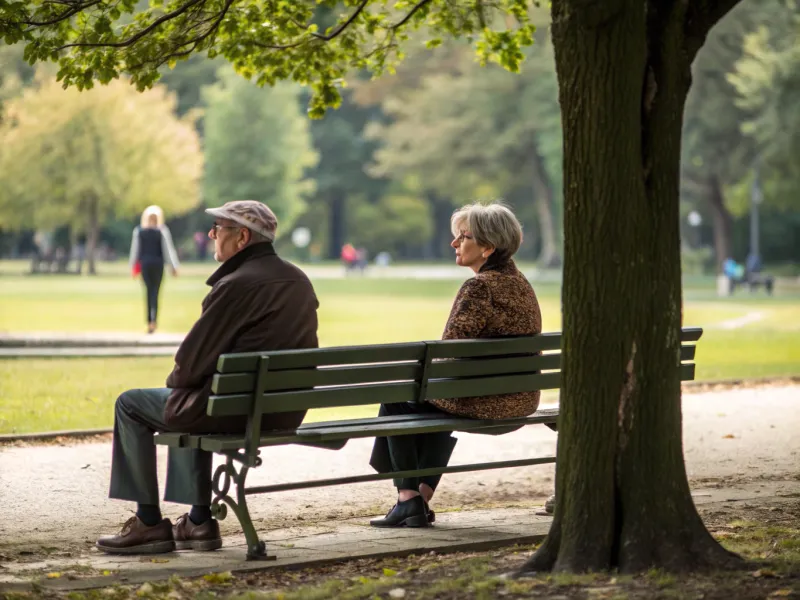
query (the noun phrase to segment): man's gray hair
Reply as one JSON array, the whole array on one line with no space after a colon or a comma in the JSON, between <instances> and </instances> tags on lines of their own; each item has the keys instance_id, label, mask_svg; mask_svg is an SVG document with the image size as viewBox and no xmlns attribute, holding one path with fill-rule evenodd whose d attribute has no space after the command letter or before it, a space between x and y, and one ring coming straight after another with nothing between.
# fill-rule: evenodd
<instances>
[{"instance_id":1,"label":"man's gray hair","mask_svg":"<svg viewBox=\"0 0 800 600\"><path fill-rule=\"evenodd\" d=\"M518 251L523 239L522 226L512 210L502 202L496 201L488 204L477 202L463 206L455 211L451 218L451 230L454 236L458 237L462 231L468 231L479 246L495 248L495 253L500 260L506 260L510 258Z\"/></svg>"}]
</instances>

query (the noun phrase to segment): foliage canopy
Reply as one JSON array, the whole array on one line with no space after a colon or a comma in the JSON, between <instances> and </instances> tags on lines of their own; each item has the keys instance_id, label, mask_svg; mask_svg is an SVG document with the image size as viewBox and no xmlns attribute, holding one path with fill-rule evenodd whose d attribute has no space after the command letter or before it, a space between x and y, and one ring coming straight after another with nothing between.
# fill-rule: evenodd
<instances>
[{"instance_id":1,"label":"foliage canopy","mask_svg":"<svg viewBox=\"0 0 800 600\"><path fill-rule=\"evenodd\" d=\"M433 0L291 0L234 2L230 0L152 0L144 10L135 0L79 0L69 3L31 3L19 0L0 3L0 36L8 44L25 41L25 57L30 61L59 61L59 79L80 89L91 87L95 80L106 83L126 72L140 90L151 86L159 77L160 66L171 65L205 49L210 57L223 56L239 73L263 85L286 79L313 86L314 93L310 103L310 115L320 117L328 106L339 106L344 76L349 69L366 69L377 75L390 70L403 56L402 45L411 31L425 27L429 46L439 45L443 37L466 37L476 41L480 61L496 60L516 72L523 58L521 47L533 42L528 0L451 1ZM342 15L333 13L343 7Z\"/></svg>"}]
</instances>

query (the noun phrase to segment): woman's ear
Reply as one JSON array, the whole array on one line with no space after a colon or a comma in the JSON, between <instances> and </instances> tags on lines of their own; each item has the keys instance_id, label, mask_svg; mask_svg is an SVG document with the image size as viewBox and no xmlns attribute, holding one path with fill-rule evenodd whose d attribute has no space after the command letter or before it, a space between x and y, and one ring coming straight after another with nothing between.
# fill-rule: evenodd
<instances>
[{"instance_id":1,"label":"woman's ear","mask_svg":"<svg viewBox=\"0 0 800 600\"><path fill-rule=\"evenodd\" d=\"M482 252L482 257L485 259L489 258L494 252L495 251L495 247L486 247Z\"/></svg>"}]
</instances>

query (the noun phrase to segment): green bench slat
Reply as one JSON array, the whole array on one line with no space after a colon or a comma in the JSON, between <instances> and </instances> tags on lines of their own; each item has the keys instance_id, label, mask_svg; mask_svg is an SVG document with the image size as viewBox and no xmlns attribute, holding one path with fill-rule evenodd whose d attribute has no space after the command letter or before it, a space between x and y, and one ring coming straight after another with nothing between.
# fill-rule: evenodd
<instances>
[{"instance_id":1,"label":"green bench slat","mask_svg":"<svg viewBox=\"0 0 800 600\"><path fill-rule=\"evenodd\" d=\"M344 366L332 368L317 368L270 371L266 379L266 391L299 389L317 386L325 386L411 380L419 379L421 375L421 363ZM256 383L256 373L252 372L214 375L212 386L212 393L217 394L245 393L254 391ZM273 363L270 358L270 368Z\"/></svg>"},{"instance_id":2,"label":"green bench slat","mask_svg":"<svg viewBox=\"0 0 800 600\"><path fill-rule=\"evenodd\" d=\"M694 328L683 328L681 331L681 342L698 341L703 333L703 328L692 327Z\"/></svg>"},{"instance_id":3,"label":"green bench slat","mask_svg":"<svg viewBox=\"0 0 800 600\"><path fill-rule=\"evenodd\" d=\"M314 428L312 423L307 429L304 425L295 432L278 432L262 436L259 445L263 447L290 443L319 442L369 437L452 431L461 431L465 432L524 426L531 424L543 424L556 422L559 409L543 409L530 416L516 419L494 420L480 420L455 417L451 418L435 415L431 418L404 420L393 420L389 417L382 418L377 422L373 419L365 419L363 423L354 423L348 426ZM204 436L192 436L194 443L199 443L200 448L211 451L226 451L244 448L245 440L244 435L208 435Z\"/></svg>"},{"instance_id":4,"label":"green bench slat","mask_svg":"<svg viewBox=\"0 0 800 600\"><path fill-rule=\"evenodd\" d=\"M556 389L560 387L561 372L556 373L507 375L474 378L433 380L428 382L425 400L434 399L462 398L539 390Z\"/></svg>"},{"instance_id":5,"label":"green bench slat","mask_svg":"<svg viewBox=\"0 0 800 600\"><path fill-rule=\"evenodd\" d=\"M259 408L266 413L274 413L319 408L365 405L383 403L393 403L413 401L417 399L419 385L414 382L400 382L398 383L368 384L359 386L337 386L321 389L272 393L264 394L259 400ZM207 411L208 416L248 415L252 394L223 396L210 396Z\"/></svg>"},{"instance_id":6,"label":"green bench slat","mask_svg":"<svg viewBox=\"0 0 800 600\"><path fill-rule=\"evenodd\" d=\"M681 347L680 354L680 358L681 362L686 361L694 360L696 351L696 345L685 345Z\"/></svg>"},{"instance_id":7,"label":"green bench slat","mask_svg":"<svg viewBox=\"0 0 800 600\"><path fill-rule=\"evenodd\" d=\"M544 333L539 335L512 338L454 340L443 340L427 342L431 358L472 358L501 355L534 353L545 350L559 350L561 346L561 333Z\"/></svg>"},{"instance_id":8,"label":"green bench slat","mask_svg":"<svg viewBox=\"0 0 800 600\"><path fill-rule=\"evenodd\" d=\"M695 376L695 367L697 366L693 363L680 364L680 377L681 381L690 381L694 380Z\"/></svg>"},{"instance_id":9,"label":"green bench slat","mask_svg":"<svg viewBox=\"0 0 800 600\"><path fill-rule=\"evenodd\" d=\"M429 379L484 376L517 373L530 373L539 371L560 369L561 363L561 353L536 356L501 358L487 358L480 360L465 359L445 360L433 363L429 366L428 375Z\"/></svg>"},{"instance_id":10,"label":"green bench slat","mask_svg":"<svg viewBox=\"0 0 800 600\"><path fill-rule=\"evenodd\" d=\"M421 361L425 356L425 342L407 343L310 349L242 353L234 354L225 354L220 356L217 363L217 372L222 373L253 372L257 371L260 357L267 354L270 358L269 370L299 369L329 365L342 365L358 363L379 363L409 361Z\"/></svg>"}]
</instances>

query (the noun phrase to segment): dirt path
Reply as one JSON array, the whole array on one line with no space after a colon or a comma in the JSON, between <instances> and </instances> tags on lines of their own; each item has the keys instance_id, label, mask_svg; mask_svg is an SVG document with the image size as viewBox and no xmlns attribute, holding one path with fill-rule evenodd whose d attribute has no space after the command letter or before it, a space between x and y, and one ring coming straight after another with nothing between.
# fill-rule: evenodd
<instances>
[{"instance_id":1,"label":"dirt path","mask_svg":"<svg viewBox=\"0 0 800 600\"><path fill-rule=\"evenodd\" d=\"M0 552L12 545L89 547L99 534L115 532L134 505L107 499L110 462L110 444L105 441L72 445L0 446ZM792 478L800 475L800 386L725 390L684 395L684 445L689 476L696 484L730 483L763 478ZM306 521L380 514L388 510L394 498L390 484L380 482L284 493L252 498L249 504L260 528L271 528L291 520ZM434 505L438 507L476 506L500 502L507 504L528 502L551 494L554 473L552 465L447 476ZM265 466L255 470L248 483L255 485L368 472L369 440L354 440L338 453L294 446L270 449L265 452ZM549 455L555 451L556 435L547 428L535 426L495 438L460 433L452 464L487 460ZM175 517L185 510L179 505L165 505L165 516ZM239 531L234 518L223 521L223 533ZM166 453L161 453L160 462L162 483Z\"/></svg>"}]
</instances>

